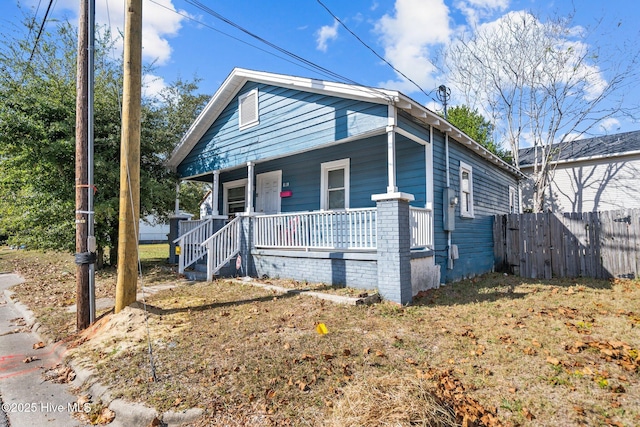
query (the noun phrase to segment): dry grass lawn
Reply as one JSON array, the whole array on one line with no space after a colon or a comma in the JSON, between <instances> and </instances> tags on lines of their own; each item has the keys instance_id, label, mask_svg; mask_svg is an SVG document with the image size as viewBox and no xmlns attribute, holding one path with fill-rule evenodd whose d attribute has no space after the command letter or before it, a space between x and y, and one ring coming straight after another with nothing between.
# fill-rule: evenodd
<instances>
[{"instance_id":1,"label":"dry grass lawn","mask_svg":"<svg viewBox=\"0 0 640 427\"><path fill-rule=\"evenodd\" d=\"M496 273L426 292L408 308L385 302L370 306L339 305L295 293L279 294L238 281L222 280L211 283L188 284L159 261L145 263L145 286L169 282L179 287L150 295L146 300L147 317L141 306L128 308L116 316L107 311L85 335L74 335L75 316L64 308L74 303L75 282L72 256L1 249L0 271L17 271L29 280L15 289L19 299L31 307L52 338L68 340L77 360L84 360L117 395L135 401L144 401L160 410L179 410L198 405L206 411L196 425L393 426L437 425L544 426L631 426L640 425L640 282L627 280L599 281L584 279L575 280L531 281ZM98 296L113 296L115 272L101 272L98 278ZM328 334L319 334L317 324L326 324Z\"/></svg>"}]
</instances>

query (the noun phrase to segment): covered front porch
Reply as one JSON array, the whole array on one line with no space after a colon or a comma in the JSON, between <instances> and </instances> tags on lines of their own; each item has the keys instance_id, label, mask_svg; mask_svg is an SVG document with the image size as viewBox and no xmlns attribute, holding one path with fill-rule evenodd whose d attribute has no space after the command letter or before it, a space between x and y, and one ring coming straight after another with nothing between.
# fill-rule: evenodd
<instances>
[{"instance_id":1,"label":"covered front porch","mask_svg":"<svg viewBox=\"0 0 640 427\"><path fill-rule=\"evenodd\" d=\"M399 258L402 251L400 244L388 245L395 234L406 236L411 272L411 296L424 288L437 286L439 279L433 260L432 210L408 206L410 195L398 195L390 200L400 201L399 209L406 214L406 226L400 227L403 215L392 214L382 205L389 200L379 200L374 208L268 214L249 212L239 213L231 220L218 216L195 221L180 221L180 235L174 242L180 247L179 268L180 274L201 259L206 259L207 279L212 280L214 276L247 275L262 277L281 277L368 289L378 288L380 258Z\"/></svg>"}]
</instances>

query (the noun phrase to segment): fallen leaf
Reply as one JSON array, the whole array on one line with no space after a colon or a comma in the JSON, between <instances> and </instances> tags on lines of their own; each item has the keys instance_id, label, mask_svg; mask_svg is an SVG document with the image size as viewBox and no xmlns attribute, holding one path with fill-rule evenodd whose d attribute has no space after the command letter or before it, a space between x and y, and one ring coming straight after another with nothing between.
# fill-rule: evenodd
<instances>
[{"instance_id":1,"label":"fallen leaf","mask_svg":"<svg viewBox=\"0 0 640 427\"><path fill-rule=\"evenodd\" d=\"M536 418L535 417L527 408L522 408L521 413L522 411L522 414L526 419L530 421Z\"/></svg>"},{"instance_id":2,"label":"fallen leaf","mask_svg":"<svg viewBox=\"0 0 640 427\"><path fill-rule=\"evenodd\" d=\"M96 421L96 424L108 424L112 422L115 418L115 412L111 410L107 407L106 407L104 408L103 408L99 416Z\"/></svg>"},{"instance_id":3,"label":"fallen leaf","mask_svg":"<svg viewBox=\"0 0 640 427\"><path fill-rule=\"evenodd\" d=\"M33 356L29 356L24 359L23 358L23 363L30 363L36 360L37 360L37 358Z\"/></svg>"},{"instance_id":4,"label":"fallen leaf","mask_svg":"<svg viewBox=\"0 0 640 427\"><path fill-rule=\"evenodd\" d=\"M46 346L44 342L40 341L42 342L40 342L33 344L33 349L40 349L45 347Z\"/></svg>"},{"instance_id":5,"label":"fallen leaf","mask_svg":"<svg viewBox=\"0 0 640 427\"><path fill-rule=\"evenodd\" d=\"M560 363L559 359L550 356L546 358L546 361L551 364L555 366L559 365Z\"/></svg>"}]
</instances>

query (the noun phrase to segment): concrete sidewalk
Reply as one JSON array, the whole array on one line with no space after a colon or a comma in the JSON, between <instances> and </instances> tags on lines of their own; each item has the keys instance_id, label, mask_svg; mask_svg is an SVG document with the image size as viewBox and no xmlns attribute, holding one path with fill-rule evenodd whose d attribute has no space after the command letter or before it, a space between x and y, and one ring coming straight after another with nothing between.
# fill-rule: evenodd
<instances>
[{"instance_id":1,"label":"concrete sidewalk","mask_svg":"<svg viewBox=\"0 0 640 427\"><path fill-rule=\"evenodd\" d=\"M93 400L100 401L115 413L115 419L108 426L113 427L123 427L157 425L172 427L192 422L202 414L202 409L196 408L178 412L170 411L160 413L145 405L112 398L109 389L96 382L91 370L80 367L72 360L67 361L76 374L75 380L68 385L45 381L43 375L44 371L57 365L63 361L66 349L62 343L49 344L42 348L34 349L34 344L44 341L37 333L38 324L31 311L18 301L11 299L9 288L24 281L21 277L14 274L0 273L0 402L3 406L0 410L0 427L7 427L7 421L11 427L45 426L50 427L73 427L85 425L71 416L76 408L77 397L70 392L70 388L86 387ZM146 292L151 293L164 287L160 286L152 290L147 288ZM28 363L23 362L28 358L34 359Z\"/></svg>"},{"instance_id":2,"label":"concrete sidewalk","mask_svg":"<svg viewBox=\"0 0 640 427\"><path fill-rule=\"evenodd\" d=\"M54 427L80 426L84 425L72 416L78 398L69 391L68 385L45 381L43 374L47 370L62 363L64 348L58 343L34 350L34 345L43 341L37 333L32 331L35 320L27 309L11 299L8 288L23 282L22 278L14 274L0 274L0 396L4 417L0 411L0 427L3 423L3 418L7 418L11 427L43 426Z\"/></svg>"}]
</instances>

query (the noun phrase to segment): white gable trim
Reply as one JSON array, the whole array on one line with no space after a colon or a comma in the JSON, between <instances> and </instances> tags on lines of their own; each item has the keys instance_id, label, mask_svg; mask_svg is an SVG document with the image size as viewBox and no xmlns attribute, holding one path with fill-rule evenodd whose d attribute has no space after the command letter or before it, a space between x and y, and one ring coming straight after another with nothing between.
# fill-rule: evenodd
<instances>
[{"instance_id":1,"label":"white gable trim","mask_svg":"<svg viewBox=\"0 0 640 427\"><path fill-rule=\"evenodd\" d=\"M400 92L363 86L278 74L235 68L225 80L185 134L167 162L168 167L175 171L177 167L186 157L241 88L249 81L310 92L381 104L393 105L409 114L425 124L425 127L430 125L444 133L448 133L460 143L467 146L487 160L505 170L522 178L524 176L519 169L505 162L438 115Z\"/></svg>"}]
</instances>

